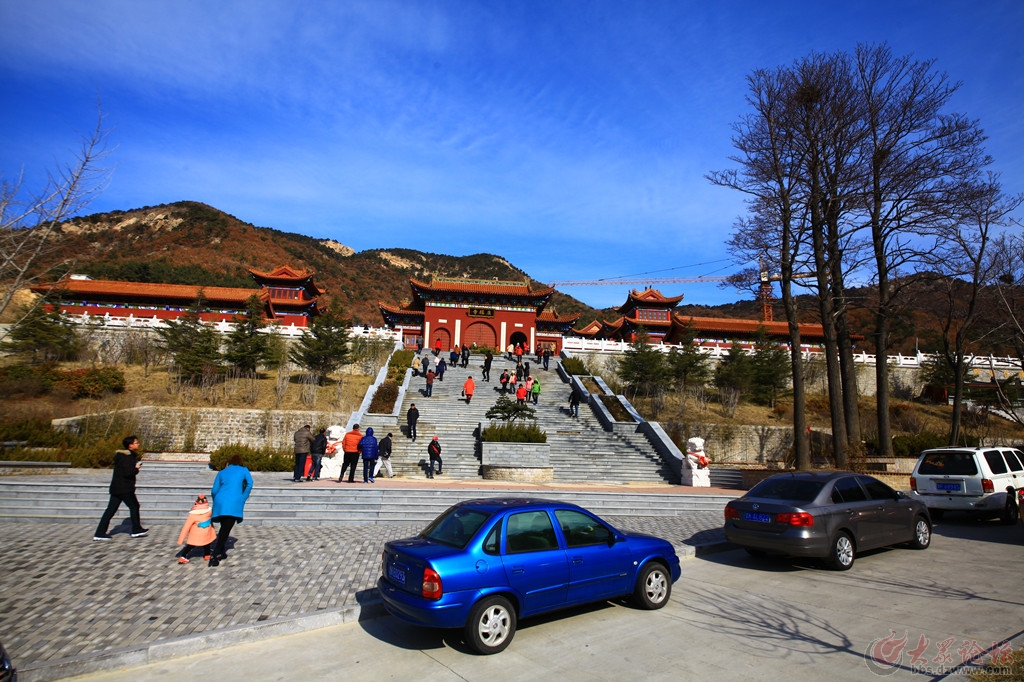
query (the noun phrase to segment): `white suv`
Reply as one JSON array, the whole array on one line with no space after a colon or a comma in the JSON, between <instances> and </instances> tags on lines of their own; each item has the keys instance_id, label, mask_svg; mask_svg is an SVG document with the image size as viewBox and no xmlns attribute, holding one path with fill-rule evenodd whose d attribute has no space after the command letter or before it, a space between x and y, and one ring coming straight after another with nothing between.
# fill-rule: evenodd
<instances>
[{"instance_id":1,"label":"white suv","mask_svg":"<svg viewBox=\"0 0 1024 682\"><path fill-rule=\"evenodd\" d=\"M933 518L939 519L944 511L960 510L987 516L998 516L1005 524L1015 523L1019 517L1016 491L1024 488L1024 452L1016 448L1002 447L948 447L922 451L911 477L911 497L918 499L928 507Z\"/></svg>"}]
</instances>

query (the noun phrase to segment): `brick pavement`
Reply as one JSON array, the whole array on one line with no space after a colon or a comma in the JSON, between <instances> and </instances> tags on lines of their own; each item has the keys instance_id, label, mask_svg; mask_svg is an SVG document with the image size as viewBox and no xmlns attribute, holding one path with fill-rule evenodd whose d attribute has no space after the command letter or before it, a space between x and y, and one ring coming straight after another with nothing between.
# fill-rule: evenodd
<instances>
[{"instance_id":1,"label":"brick pavement","mask_svg":"<svg viewBox=\"0 0 1024 682\"><path fill-rule=\"evenodd\" d=\"M253 625L354 608L373 599L372 590L379 572L379 558L384 542L417 533L423 525L303 526L238 525L233 532L227 561L212 569L199 556L188 565L176 564L178 525L151 525L148 538L131 539L123 526L114 528L113 542L92 542L92 519L83 525L60 523L2 523L0 529L6 550L4 570L0 576L0 637L27 680L58 679L61 663L104 656L116 660L117 652L244 625ZM674 517L608 517L609 521L626 530L648 532L668 539L683 553L692 553L694 546L723 542L720 512L684 512Z\"/></svg>"}]
</instances>

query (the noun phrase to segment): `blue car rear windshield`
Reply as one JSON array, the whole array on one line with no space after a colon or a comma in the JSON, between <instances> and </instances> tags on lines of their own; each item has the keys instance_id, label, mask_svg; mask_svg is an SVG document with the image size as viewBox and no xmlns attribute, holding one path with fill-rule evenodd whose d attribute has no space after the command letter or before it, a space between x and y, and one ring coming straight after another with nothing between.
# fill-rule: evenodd
<instances>
[{"instance_id":1,"label":"blue car rear windshield","mask_svg":"<svg viewBox=\"0 0 1024 682\"><path fill-rule=\"evenodd\" d=\"M479 510L460 507L453 507L437 518L421 533L419 537L455 547L461 549L465 547L483 523L489 518L490 514Z\"/></svg>"},{"instance_id":2,"label":"blue car rear windshield","mask_svg":"<svg viewBox=\"0 0 1024 682\"><path fill-rule=\"evenodd\" d=\"M782 479L771 479L765 480L753 487L745 496L769 499L773 499L802 502L809 502L816 498L825 484L819 481L784 478Z\"/></svg>"}]
</instances>

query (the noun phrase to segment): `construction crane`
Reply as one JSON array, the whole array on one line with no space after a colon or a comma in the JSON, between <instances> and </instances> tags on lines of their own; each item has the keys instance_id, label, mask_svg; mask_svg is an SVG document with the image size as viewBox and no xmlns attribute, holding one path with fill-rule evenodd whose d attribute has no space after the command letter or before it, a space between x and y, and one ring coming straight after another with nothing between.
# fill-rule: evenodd
<instances>
[{"instance_id":1,"label":"construction crane","mask_svg":"<svg viewBox=\"0 0 1024 682\"><path fill-rule=\"evenodd\" d=\"M762 322L773 322L773 309L772 304L775 299L774 293L771 282L778 281L782 279L781 273L770 274L764 264L763 260L759 260L760 280L760 285L758 295L758 299L761 304L762 312ZM791 279L802 279L815 277L817 273L795 273L791 275Z\"/></svg>"},{"instance_id":2,"label":"construction crane","mask_svg":"<svg viewBox=\"0 0 1024 682\"><path fill-rule=\"evenodd\" d=\"M548 284L552 287L619 285L642 285L684 283L719 283L731 281L732 277L708 277L703 276L692 278L650 278L620 279L610 278L591 280L576 280L556 281ZM759 261L760 283L757 298L761 305L762 322L774 322L772 305L775 298L771 282L781 281L781 274L776 274L769 273L763 261ZM792 275L793 280L814 277L815 273L801 273Z\"/></svg>"},{"instance_id":3,"label":"construction crane","mask_svg":"<svg viewBox=\"0 0 1024 682\"><path fill-rule=\"evenodd\" d=\"M657 278L635 279L609 279L557 281L549 283L549 286L553 287L612 285L666 284L673 283L715 283L727 281L728 277L699 277L695 278Z\"/></svg>"}]
</instances>

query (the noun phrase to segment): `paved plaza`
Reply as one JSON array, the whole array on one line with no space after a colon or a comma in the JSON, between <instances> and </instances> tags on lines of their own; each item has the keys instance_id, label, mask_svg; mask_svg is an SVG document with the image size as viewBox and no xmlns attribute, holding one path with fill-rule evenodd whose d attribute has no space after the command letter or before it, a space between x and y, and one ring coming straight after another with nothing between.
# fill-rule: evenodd
<instances>
[{"instance_id":1,"label":"paved plaza","mask_svg":"<svg viewBox=\"0 0 1024 682\"><path fill-rule=\"evenodd\" d=\"M125 526L115 527L112 542L92 542L95 517L76 523L0 523L5 548L5 565L0 577L0 637L26 680L50 680L84 672L132 665L221 645L348 622L380 611L373 590L379 571L379 559L384 542L418 533L423 524L282 526L241 524L233 530L228 559L212 569L198 556L188 565L177 564L179 524L147 524L144 505L142 518L151 531L146 538L131 539ZM710 548L723 542L721 512L692 512L666 517L619 517L612 521L623 529L653 533L670 540L681 554L692 556L697 548ZM123 507L114 524L128 516Z\"/></svg>"}]
</instances>

